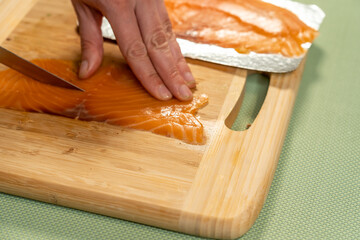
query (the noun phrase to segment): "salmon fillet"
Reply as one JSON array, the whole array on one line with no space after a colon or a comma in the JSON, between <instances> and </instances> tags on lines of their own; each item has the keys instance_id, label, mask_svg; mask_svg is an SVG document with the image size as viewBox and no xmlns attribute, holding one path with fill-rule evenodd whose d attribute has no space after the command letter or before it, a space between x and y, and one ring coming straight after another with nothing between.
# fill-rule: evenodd
<instances>
[{"instance_id":1,"label":"salmon fillet","mask_svg":"<svg viewBox=\"0 0 360 240\"><path fill-rule=\"evenodd\" d=\"M57 87L36 81L11 69L0 72L0 107L26 111L40 112L60 115L83 120L94 121L100 121L131 128L149 131L154 133L179 139L185 142L193 144L203 144L205 141L203 125L195 116L197 110L207 104L209 98L204 94L194 97L192 101L184 102L173 99L166 101L160 101L150 96L138 81L126 64L112 63L106 64L99 69L95 75L85 80L79 80L77 76L77 66L74 62L58 60L34 60L33 63L84 89L85 92Z\"/></svg>"},{"instance_id":2,"label":"salmon fillet","mask_svg":"<svg viewBox=\"0 0 360 240\"><path fill-rule=\"evenodd\" d=\"M305 43L311 43L317 36L318 32L305 24L294 14L286 9L258 0L165 0L166 5L175 35L180 38L200 43L217 45L226 48L233 48L242 53L247 53L251 52L271 54L280 54L286 57L295 57L302 56L306 50L301 45Z\"/></svg>"}]
</instances>

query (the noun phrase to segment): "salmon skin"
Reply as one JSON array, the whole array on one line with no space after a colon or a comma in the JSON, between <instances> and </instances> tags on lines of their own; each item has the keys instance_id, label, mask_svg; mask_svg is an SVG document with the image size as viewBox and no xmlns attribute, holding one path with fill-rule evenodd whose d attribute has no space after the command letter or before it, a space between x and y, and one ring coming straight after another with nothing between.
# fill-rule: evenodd
<instances>
[{"instance_id":1,"label":"salmon skin","mask_svg":"<svg viewBox=\"0 0 360 240\"><path fill-rule=\"evenodd\" d=\"M191 144L203 144L205 141L203 125L195 116L196 112L208 102L208 97L204 94L194 97L192 101L184 102L173 99L166 101L160 101L150 96L138 81L126 64L112 63L105 64L97 71L95 75L85 80L79 80L76 72L77 66L74 62L58 60L34 60L33 63L84 89L84 92L53 86L36 81L11 69L0 72L0 107L26 111L49 113L89 121L99 121L131 128L149 131L158 134L175 138Z\"/></svg>"},{"instance_id":2,"label":"salmon skin","mask_svg":"<svg viewBox=\"0 0 360 240\"><path fill-rule=\"evenodd\" d=\"M318 32L304 23L294 14L288 10L259 0L164 0L173 26L173 30L177 37L199 43L216 45L225 48L233 48L240 53L248 53L252 52L268 54L280 54L286 57L296 57L303 56L306 51L303 44L311 43L317 36Z\"/></svg>"}]
</instances>

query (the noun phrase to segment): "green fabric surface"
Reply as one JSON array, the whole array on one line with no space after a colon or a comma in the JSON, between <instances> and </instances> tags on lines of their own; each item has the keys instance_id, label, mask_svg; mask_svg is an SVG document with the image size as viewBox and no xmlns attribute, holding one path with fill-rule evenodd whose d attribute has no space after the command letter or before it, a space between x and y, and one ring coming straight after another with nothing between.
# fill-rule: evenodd
<instances>
[{"instance_id":1,"label":"green fabric surface","mask_svg":"<svg viewBox=\"0 0 360 240\"><path fill-rule=\"evenodd\" d=\"M308 55L305 71L280 159L268 197L259 217L252 228L240 239L360 239L360 132L359 128L360 116L360 56L360 0L301 0L300 2L317 4L326 12L327 16L321 28L319 36ZM44 203L0 193L0 239L199 239L191 236L126 221ZM251 115L253 102L247 100L240 114ZM259 101L251 94L258 94L256 83L247 88L247 94L255 101ZM233 128L241 128L244 124L243 118L238 119Z\"/></svg>"}]
</instances>

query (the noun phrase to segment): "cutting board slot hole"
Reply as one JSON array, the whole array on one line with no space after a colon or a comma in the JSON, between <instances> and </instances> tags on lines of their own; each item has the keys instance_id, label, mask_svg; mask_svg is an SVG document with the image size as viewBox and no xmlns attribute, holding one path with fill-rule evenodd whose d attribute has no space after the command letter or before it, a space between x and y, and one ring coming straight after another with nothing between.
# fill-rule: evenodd
<instances>
[{"instance_id":1,"label":"cutting board slot hole","mask_svg":"<svg viewBox=\"0 0 360 240\"><path fill-rule=\"evenodd\" d=\"M234 122L229 125L226 123L228 127L235 131L243 131L249 129L251 125L255 120L262 106L266 96L268 90L269 82L269 76L259 73L254 73L247 76L244 94L242 103L238 114Z\"/></svg>"}]
</instances>

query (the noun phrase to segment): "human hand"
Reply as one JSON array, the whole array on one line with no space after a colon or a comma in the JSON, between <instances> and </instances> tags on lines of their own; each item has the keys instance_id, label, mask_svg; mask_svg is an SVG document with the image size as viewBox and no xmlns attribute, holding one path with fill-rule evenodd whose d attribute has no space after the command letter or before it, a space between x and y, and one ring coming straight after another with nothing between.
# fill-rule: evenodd
<instances>
[{"instance_id":1,"label":"human hand","mask_svg":"<svg viewBox=\"0 0 360 240\"><path fill-rule=\"evenodd\" d=\"M175 39L167 12L163 0L72 0L79 22L79 29L81 38L82 60L80 67L79 74L79 78L86 78L92 75L98 68L102 62L103 54L103 39L100 27L101 27L102 16L106 17L111 25L119 46L120 50L134 73L148 92L156 98L162 100L167 100L174 96L180 100L189 100L193 97L190 88L195 87L195 81Z\"/></svg>"}]
</instances>

